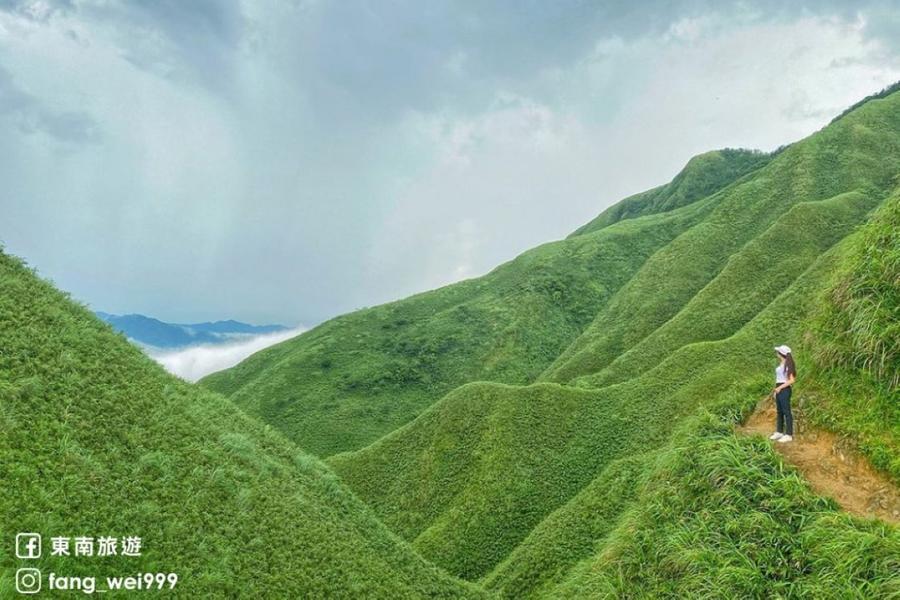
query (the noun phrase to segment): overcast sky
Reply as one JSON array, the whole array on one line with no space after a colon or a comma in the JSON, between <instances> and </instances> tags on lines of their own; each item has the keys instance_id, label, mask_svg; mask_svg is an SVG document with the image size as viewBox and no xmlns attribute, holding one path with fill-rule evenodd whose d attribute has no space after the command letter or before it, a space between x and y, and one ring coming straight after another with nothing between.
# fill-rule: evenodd
<instances>
[{"instance_id":1,"label":"overcast sky","mask_svg":"<svg viewBox=\"0 0 900 600\"><path fill-rule=\"evenodd\" d=\"M4 246L93 308L115 313L140 312L178 323L222 319L311 325L331 316L480 274L536 244L563 237L623 196L666 182L696 153L720 147L774 148L813 133L849 104L900 79L900 9L897 2L832 3L728 2L422 1L0 0L0 238Z\"/></svg>"}]
</instances>

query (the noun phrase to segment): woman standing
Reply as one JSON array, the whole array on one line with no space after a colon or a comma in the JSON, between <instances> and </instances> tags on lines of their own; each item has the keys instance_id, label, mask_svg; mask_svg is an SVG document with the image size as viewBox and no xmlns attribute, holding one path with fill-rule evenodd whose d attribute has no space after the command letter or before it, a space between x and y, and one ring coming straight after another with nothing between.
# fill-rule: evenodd
<instances>
[{"instance_id":1,"label":"woman standing","mask_svg":"<svg viewBox=\"0 0 900 600\"><path fill-rule=\"evenodd\" d=\"M794 360L789 347L785 345L775 347L775 350L781 361L775 370L775 377L776 383L773 392L777 411L776 430L769 438L782 443L792 442L793 428L793 420L790 403L792 392L792 385L796 379L796 369Z\"/></svg>"}]
</instances>

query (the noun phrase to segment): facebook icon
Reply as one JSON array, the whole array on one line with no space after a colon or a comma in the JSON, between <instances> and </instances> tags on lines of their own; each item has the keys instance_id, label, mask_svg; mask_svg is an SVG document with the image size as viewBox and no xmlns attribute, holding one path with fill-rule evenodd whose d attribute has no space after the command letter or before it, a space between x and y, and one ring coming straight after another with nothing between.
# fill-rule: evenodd
<instances>
[{"instance_id":1,"label":"facebook icon","mask_svg":"<svg viewBox=\"0 0 900 600\"><path fill-rule=\"evenodd\" d=\"M39 558L41 554L41 536L36 533L19 533L16 537L16 555L18 558L31 559Z\"/></svg>"}]
</instances>

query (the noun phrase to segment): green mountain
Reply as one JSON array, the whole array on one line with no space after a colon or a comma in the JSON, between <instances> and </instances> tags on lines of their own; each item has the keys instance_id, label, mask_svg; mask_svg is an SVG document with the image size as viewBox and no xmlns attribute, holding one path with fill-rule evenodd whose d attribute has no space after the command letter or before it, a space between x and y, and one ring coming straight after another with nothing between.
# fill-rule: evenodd
<instances>
[{"instance_id":1,"label":"green mountain","mask_svg":"<svg viewBox=\"0 0 900 600\"><path fill-rule=\"evenodd\" d=\"M330 458L330 463L355 492L372 506L388 526L410 541L422 554L454 573L475 581L494 569L542 519L574 497L613 461L662 447L670 439L677 424L728 393L739 397L738 411L765 394L770 369L772 340L784 334L782 315L808 312L813 291L831 265L828 254L737 333L724 339L684 345L663 363L621 384L591 390L545 382L518 387L489 383L470 384L454 391L408 426L362 450Z\"/></svg>"},{"instance_id":2,"label":"green mountain","mask_svg":"<svg viewBox=\"0 0 900 600\"><path fill-rule=\"evenodd\" d=\"M817 495L761 441L735 438L731 428L771 389L772 345L787 343L796 349L802 372L797 401L806 417L856 441L873 462L898 480L897 368L896 238L885 234L900 198L900 93L885 93L861 103L819 132L772 155L727 150L695 158L672 183L626 200L565 239L533 250L479 278L336 319L203 381L326 461L386 524L431 562L504 596L743 597L886 597L900 592L900 539L894 526L848 517Z\"/></svg>"},{"instance_id":3,"label":"green mountain","mask_svg":"<svg viewBox=\"0 0 900 600\"><path fill-rule=\"evenodd\" d=\"M33 566L46 573L102 577L173 571L179 578L174 597L451 597L483 595L477 588L455 580L421 558L377 520L320 461L300 451L267 426L250 419L221 396L172 378L117 332L38 277L17 260L0 252L0 482L0 529L5 537L0 549L0 597L15 597L13 570ZM50 536L138 536L142 538L141 557L50 557ZM14 558L14 533L35 532L44 535L42 559L28 560Z\"/></svg>"}]
</instances>

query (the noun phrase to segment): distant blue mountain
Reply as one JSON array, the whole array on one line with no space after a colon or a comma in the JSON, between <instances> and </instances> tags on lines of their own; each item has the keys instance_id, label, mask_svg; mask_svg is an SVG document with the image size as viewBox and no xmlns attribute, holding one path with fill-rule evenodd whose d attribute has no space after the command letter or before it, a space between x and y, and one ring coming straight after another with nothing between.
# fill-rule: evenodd
<instances>
[{"instance_id":1,"label":"distant blue mountain","mask_svg":"<svg viewBox=\"0 0 900 600\"><path fill-rule=\"evenodd\" d=\"M193 324L177 325L197 331L218 334L253 334L255 335L280 331L287 329L284 325L253 325L233 320L224 320L226 321L206 322Z\"/></svg>"},{"instance_id":2,"label":"distant blue mountain","mask_svg":"<svg viewBox=\"0 0 900 600\"><path fill-rule=\"evenodd\" d=\"M98 311L95 314L131 339L141 344L161 348L176 348L200 344L217 344L232 341L237 338L281 331L288 329L281 325L253 325L233 320L187 324L167 323L154 318L138 314L116 315Z\"/></svg>"}]
</instances>

